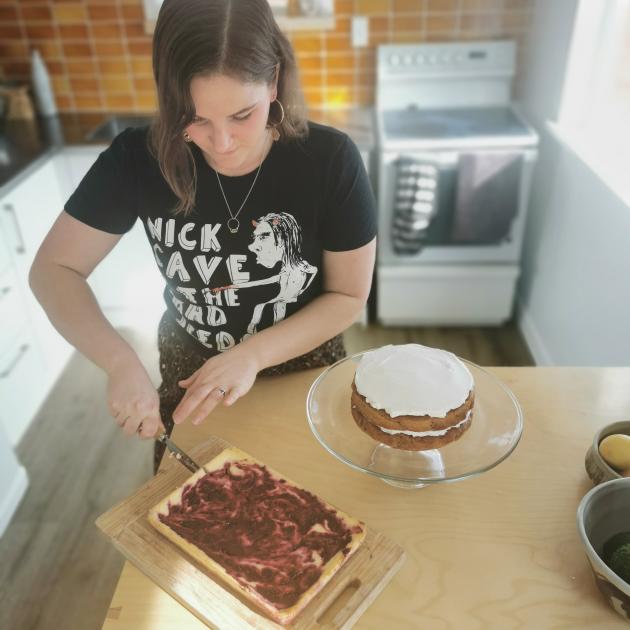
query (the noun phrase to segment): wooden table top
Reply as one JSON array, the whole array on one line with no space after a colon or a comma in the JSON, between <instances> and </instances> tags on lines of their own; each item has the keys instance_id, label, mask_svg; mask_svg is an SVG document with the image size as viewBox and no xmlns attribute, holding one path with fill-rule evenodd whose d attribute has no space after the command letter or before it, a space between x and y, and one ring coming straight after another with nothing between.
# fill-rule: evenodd
<instances>
[{"instance_id":1,"label":"wooden table top","mask_svg":"<svg viewBox=\"0 0 630 630\"><path fill-rule=\"evenodd\" d=\"M305 411L305 394L320 370L258 380L250 393L233 407L217 409L201 426L178 425L172 438L187 450L209 435L217 435L259 459L401 545L407 552L407 561L355 625L359 630L408 629L568 628L601 629L629 627L606 603L597 589L576 531L576 509L581 498L592 486L584 468L584 457L596 431L606 423L630 419L630 368L486 368L512 389L523 409L525 420L522 440L509 458L481 476L412 490L399 489L344 465L321 447L309 429ZM103 626L104 630L173 629L201 630L207 626L126 561ZM164 465L179 465L170 458Z\"/></svg>"}]
</instances>

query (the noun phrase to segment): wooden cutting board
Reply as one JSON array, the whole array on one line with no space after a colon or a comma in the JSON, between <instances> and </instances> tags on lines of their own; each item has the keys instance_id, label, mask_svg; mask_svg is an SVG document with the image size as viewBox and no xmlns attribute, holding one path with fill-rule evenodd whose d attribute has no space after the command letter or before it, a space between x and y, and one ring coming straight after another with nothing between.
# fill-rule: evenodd
<instances>
[{"instance_id":1,"label":"wooden cutting board","mask_svg":"<svg viewBox=\"0 0 630 630\"><path fill-rule=\"evenodd\" d=\"M222 630L249 628L268 629L282 627L257 610L236 592L209 576L204 569L151 526L147 518L148 511L183 483L192 474L175 461L131 496L97 518L96 525L133 564L207 625ZM316 624L322 628L332 629L351 628L404 562L405 554L404 550L381 534L366 526L366 536L358 549L288 627L298 629L312 628ZM190 454L197 462L207 462L231 445L222 439L214 437L190 450Z\"/></svg>"}]
</instances>

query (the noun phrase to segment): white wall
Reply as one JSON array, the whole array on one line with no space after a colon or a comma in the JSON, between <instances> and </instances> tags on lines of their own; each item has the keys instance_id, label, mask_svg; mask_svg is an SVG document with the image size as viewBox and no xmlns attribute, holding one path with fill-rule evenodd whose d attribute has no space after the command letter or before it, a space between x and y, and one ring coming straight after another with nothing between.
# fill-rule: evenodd
<instances>
[{"instance_id":1,"label":"white wall","mask_svg":"<svg viewBox=\"0 0 630 630\"><path fill-rule=\"evenodd\" d=\"M538 364L573 365L630 365L630 210L582 161L573 151L548 130L544 122L556 119L559 108L571 34L577 5L577 0L536 0L528 61L522 96L523 112L539 131L541 138L539 162L535 173L523 254L523 274L518 288L519 324Z\"/></svg>"}]
</instances>

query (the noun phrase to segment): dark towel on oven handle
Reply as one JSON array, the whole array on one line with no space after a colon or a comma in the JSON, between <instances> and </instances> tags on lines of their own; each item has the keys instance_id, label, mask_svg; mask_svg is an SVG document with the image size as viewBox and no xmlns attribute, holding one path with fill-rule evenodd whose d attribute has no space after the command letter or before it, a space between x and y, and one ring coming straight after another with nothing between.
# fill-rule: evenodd
<instances>
[{"instance_id":1,"label":"dark towel on oven handle","mask_svg":"<svg viewBox=\"0 0 630 630\"><path fill-rule=\"evenodd\" d=\"M395 193L391 230L392 244L394 252L401 255L413 255L420 252L425 241L431 221L437 210L439 168L433 163L403 157L396 160L396 170Z\"/></svg>"},{"instance_id":2,"label":"dark towel on oven handle","mask_svg":"<svg viewBox=\"0 0 630 630\"><path fill-rule=\"evenodd\" d=\"M451 236L451 243L472 244L496 244L508 238L512 223L518 211L523 154L513 151L478 151L459 155L458 176Z\"/></svg>"}]
</instances>

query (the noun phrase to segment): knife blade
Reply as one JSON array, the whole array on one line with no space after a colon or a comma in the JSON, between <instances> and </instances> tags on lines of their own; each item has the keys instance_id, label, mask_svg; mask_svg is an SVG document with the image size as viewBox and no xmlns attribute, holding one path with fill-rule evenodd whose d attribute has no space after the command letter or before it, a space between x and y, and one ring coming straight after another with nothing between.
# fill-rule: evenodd
<instances>
[{"instance_id":1,"label":"knife blade","mask_svg":"<svg viewBox=\"0 0 630 630\"><path fill-rule=\"evenodd\" d=\"M202 466L201 466L196 462L184 451L175 444L170 438L167 433L163 433L156 438L157 441L163 443L166 447L179 462L192 472L196 472L202 468L206 474L208 471Z\"/></svg>"}]
</instances>

